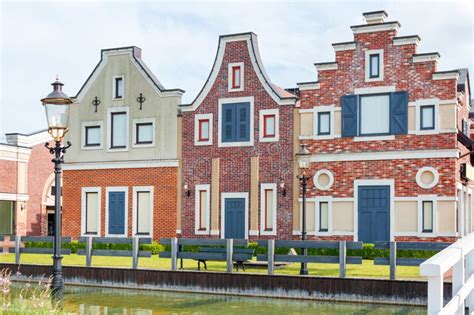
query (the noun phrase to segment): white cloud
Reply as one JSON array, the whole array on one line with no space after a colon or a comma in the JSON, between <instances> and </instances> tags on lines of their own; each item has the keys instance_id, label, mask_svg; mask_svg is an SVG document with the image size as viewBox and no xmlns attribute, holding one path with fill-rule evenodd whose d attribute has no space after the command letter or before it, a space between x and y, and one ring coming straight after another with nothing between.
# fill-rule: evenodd
<instances>
[{"instance_id":1,"label":"white cloud","mask_svg":"<svg viewBox=\"0 0 474 315\"><path fill-rule=\"evenodd\" d=\"M143 59L165 86L169 88L179 87L185 90L184 103L193 100L207 78L217 50L218 36L222 34L252 31L258 34L262 58L271 79L276 83L285 87L295 86L296 82L316 80L316 72L312 63L334 60L334 53L330 43L353 40L350 25L363 23L361 12L384 9L389 13L389 19L401 21L402 27L399 35L419 34L422 39L419 52L439 51L442 56L439 68L443 70L469 66L473 71L473 22L469 2L409 2L389 1L382 3L373 1L259 2L252 1L214 2L139 2L88 2L67 3L59 2L4 2L1 8L1 35L0 132L13 132L26 132L45 128L45 118L39 100L51 91L49 84L57 73L65 84L65 92L74 96L99 60L101 48L136 45L143 49Z\"/></svg>"}]
</instances>

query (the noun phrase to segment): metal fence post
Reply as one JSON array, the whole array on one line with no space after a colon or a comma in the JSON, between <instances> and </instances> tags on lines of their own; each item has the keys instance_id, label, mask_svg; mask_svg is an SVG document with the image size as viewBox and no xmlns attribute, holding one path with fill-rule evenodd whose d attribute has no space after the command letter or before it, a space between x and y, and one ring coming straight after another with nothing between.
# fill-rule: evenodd
<instances>
[{"instance_id":1,"label":"metal fence post","mask_svg":"<svg viewBox=\"0 0 474 315\"><path fill-rule=\"evenodd\" d=\"M390 280L395 280L396 278L396 270L397 252L397 246L395 241L391 241L390 244Z\"/></svg>"},{"instance_id":2,"label":"metal fence post","mask_svg":"<svg viewBox=\"0 0 474 315\"><path fill-rule=\"evenodd\" d=\"M16 264L20 264L20 257L21 251L20 247L21 241L21 236L17 235L15 238L15 262Z\"/></svg>"},{"instance_id":3,"label":"metal fence post","mask_svg":"<svg viewBox=\"0 0 474 315\"><path fill-rule=\"evenodd\" d=\"M227 271L228 273L232 273L233 269L233 239L226 239L226 255L227 267Z\"/></svg>"},{"instance_id":4,"label":"metal fence post","mask_svg":"<svg viewBox=\"0 0 474 315\"><path fill-rule=\"evenodd\" d=\"M139 245L139 237L135 236L134 238L133 236L132 249L132 267L133 269L137 269L138 267L138 263Z\"/></svg>"},{"instance_id":5,"label":"metal fence post","mask_svg":"<svg viewBox=\"0 0 474 315\"><path fill-rule=\"evenodd\" d=\"M92 263L92 248L93 238L90 236L89 235L86 239L86 265L87 267L91 267Z\"/></svg>"},{"instance_id":6,"label":"metal fence post","mask_svg":"<svg viewBox=\"0 0 474 315\"><path fill-rule=\"evenodd\" d=\"M344 278L346 277L346 240L345 242L344 240L339 242L339 277Z\"/></svg>"},{"instance_id":7,"label":"metal fence post","mask_svg":"<svg viewBox=\"0 0 474 315\"><path fill-rule=\"evenodd\" d=\"M275 249L275 240L271 239L272 240L268 240L267 255L268 269L268 273L269 275L273 275L274 273L274 267Z\"/></svg>"},{"instance_id":8,"label":"metal fence post","mask_svg":"<svg viewBox=\"0 0 474 315\"><path fill-rule=\"evenodd\" d=\"M177 265L178 247L178 242L177 238L171 238L171 267L172 271L176 271L177 269Z\"/></svg>"}]
</instances>

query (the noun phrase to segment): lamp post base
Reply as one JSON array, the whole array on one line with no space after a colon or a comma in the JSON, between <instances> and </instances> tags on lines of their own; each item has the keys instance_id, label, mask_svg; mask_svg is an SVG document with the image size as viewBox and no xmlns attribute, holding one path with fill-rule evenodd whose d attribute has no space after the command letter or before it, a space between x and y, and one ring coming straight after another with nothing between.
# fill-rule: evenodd
<instances>
[{"instance_id":1,"label":"lamp post base","mask_svg":"<svg viewBox=\"0 0 474 315\"><path fill-rule=\"evenodd\" d=\"M61 301L63 297L63 292L64 284L62 274L62 256L57 257L53 256L53 272L51 286L51 295L54 302Z\"/></svg>"}]
</instances>

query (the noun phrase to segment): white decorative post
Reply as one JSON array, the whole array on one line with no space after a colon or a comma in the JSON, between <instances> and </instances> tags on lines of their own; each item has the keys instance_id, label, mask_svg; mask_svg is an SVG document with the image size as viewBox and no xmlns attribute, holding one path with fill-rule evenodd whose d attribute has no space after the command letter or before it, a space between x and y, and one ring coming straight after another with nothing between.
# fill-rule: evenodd
<instances>
[{"instance_id":1,"label":"white decorative post","mask_svg":"<svg viewBox=\"0 0 474 315\"><path fill-rule=\"evenodd\" d=\"M90 236L89 235L86 239L86 265L87 267L91 267L92 263L92 248L93 238Z\"/></svg>"},{"instance_id":2,"label":"white decorative post","mask_svg":"<svg viewBox=\"0 0 474 315\"><path fill-rule=\"evenodd\" d=\"M390 243L390 280L395 280L396 278L396 270L397 252L397 247L396 242L392 241Z\"/></svg>"},{"instance_id":3,"label":"white decorative post","mask_svg":"<svg viewBox=\"0 0 474 315\"><path fill-rule=\"evenodd\" d=\"M178 247L178 242L177 238L171 238L171 267L172 271L176 271L177 269L177 265Z\"/></svg>"},{"instance_id":4,"label":"white decorative post","mask_svg":"<svg viewBox=\"0 0 474 315\"><path fill-rule=\"evenodd\" d=\"M339 277L344 278L346 277L346 241L340 241L339 244Z\"/></svg>"},{"instance_id":5,"label":"white decorative post","mask_svg":"<svg viewBox=\"0 0 474 315\"><path fill-rule=\"evenodd\" d=\"M268 273L269 275L273 275L274 273L274 264L275 246L275 240L268 240L267 260L268 266Z\"/></svg>"},{"instance_id":6,"label":"white decorative post","mask_svg":"<svg viewBox=\"0 0 474 315\"><path fill-rule=\"evenodd\" d=\"M139 246L139 237L135 236L132 240L133 240L132 245L132 267L133 269L137 269L138 268L138 264Z\"/></svg>"},{"instance_id":7,"label":"white decorative post","mask_svg":"<svg viewBox=\"0 0 474 315\"><path fill-rule=\"evenodd\" d=\"M227 271L228 273L232 273L233 269L233 239L226 239L226 255L227 267Z\"/></svg>"},{"instance_id":8,"label":"white decorative post","mask_svg":"<svg viewBox=\"0 0 474 315\"><path fill-rule=\"evenodd\" d=\"M15 262L16 264L20 264L20 254L21 247L20 249L21 240L21 236L17 235L15 238Z\"/></svg>"}]
</instances>

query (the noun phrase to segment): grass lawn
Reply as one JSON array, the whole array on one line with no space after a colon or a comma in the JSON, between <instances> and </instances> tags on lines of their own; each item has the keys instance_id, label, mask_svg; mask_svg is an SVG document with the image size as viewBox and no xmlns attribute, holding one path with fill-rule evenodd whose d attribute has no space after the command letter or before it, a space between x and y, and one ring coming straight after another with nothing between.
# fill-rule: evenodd
<instances>
[{"instance_id":1,"label":"grass lawn","mask_svg":"<svg viewBox=\"0 0 474 315\"><path fill-rule=\"evenodd\" d=\"M389 266L375 266L372 260L364 260L362 265L347 265L347 276L352 277L389 278ZM112 267L131 267L132 259L128 257L102 257L98 256L93 258L93 266ZM150 269L171 270L171 259L159 258L156 254L150 258L139 258L139 268ZM309 274L319 276L332 276L337 277L339 273L339 264L308 264ZM26 264L45 264L52 265L52 260L51 255L33 254L21 254L21 263ZM397 266L397 279L424 279L420 276L419 267ZM63 261L63 266L85 266L85 256L79 256L74 254L64 256ZM275 273L280 274L295 275L299 274L300 264L297 262L280 269L276 269ZM209 261L207 264L209 271L220 271L224 272L226 268L225 262L217 262ZM14 254L0 254L0 263L14 263L15 259ZM197 270L197 262L193 260L184 260L184 270ZM267 273L266 268L246 268L246 272L253 273Z\"/></svg>"}]
</instances>

